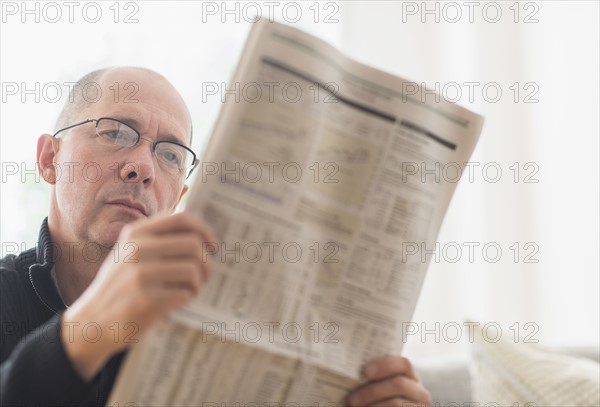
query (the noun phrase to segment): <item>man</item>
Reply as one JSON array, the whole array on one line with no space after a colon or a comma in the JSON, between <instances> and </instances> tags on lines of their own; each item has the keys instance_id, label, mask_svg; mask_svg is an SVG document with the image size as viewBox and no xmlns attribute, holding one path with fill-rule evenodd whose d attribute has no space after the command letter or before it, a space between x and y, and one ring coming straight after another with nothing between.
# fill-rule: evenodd
<instances>
[{"instance_id":1,"label":"man","mask_svg":"<svg viewBox=\"0 0 600 407\"><path fill-rule=\"evenodd\" d=\"M37 160L42 178L51 185L51 201L48 219L42 224L37 249L2 258L0 274L2 339L1 348L0 404L5 405L105 405L125 350L132 342L131 333L136 339L171 310L184 306L199 292L211 274L210 263L202 261L202 243L217 240L206 223L186 213L171 215L187 189L185 178L197 162L191 149L191 117L181 96L167 80L155 72L140 68L114 68L92 72L78 82L59 118L54 134L44 134L38 139ZM398 405L403 402L428 403L430 399L407 359L400 357L386 357L366 365L364 373L368 383L349 394L348 403L353 406L380 405ZM93 89L98 92L91 97L82 91Z\"/></svg>"}]
</instances>

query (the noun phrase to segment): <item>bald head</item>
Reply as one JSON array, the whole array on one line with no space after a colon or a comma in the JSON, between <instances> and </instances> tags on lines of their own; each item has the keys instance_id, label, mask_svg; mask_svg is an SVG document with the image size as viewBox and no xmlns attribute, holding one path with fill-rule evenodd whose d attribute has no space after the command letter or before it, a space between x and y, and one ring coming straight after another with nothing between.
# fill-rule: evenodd
<instances>
[{"instance_id":1,"label":"bald head","mask_svg":"<svg viewBox=\"0 0 600 407\"><path fill-rule=\"evenodd\" d=\"M172 95L185 111L189 124L189 133L186 138L191 146L192 136L192 125L190 113L182 97L172 84L162 75L152 70L141 67L112 67L95 70L81 77L72 88L68 98L55 124L55 132L74 123L101 98L111 98L118 102L128 102L135 101L137 92L145 86L151 85L155 87L159 86Z\"/></svg>"}]
</instances>

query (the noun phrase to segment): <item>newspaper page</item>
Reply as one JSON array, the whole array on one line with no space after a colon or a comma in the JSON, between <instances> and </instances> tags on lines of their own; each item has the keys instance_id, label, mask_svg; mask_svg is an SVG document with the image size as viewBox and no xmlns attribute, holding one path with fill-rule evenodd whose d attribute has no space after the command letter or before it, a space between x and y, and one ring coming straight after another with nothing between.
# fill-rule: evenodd
<instances>
[{"instance_id":1,"label":"newspaper page","mask_svg":"<svg viewBox=\"0 0 600 407\"><path fill-rule=\"evenodd\" d=\"M422 250L433 247L452 194L477 141L484 120L480 116L440 98L417 84L350 60L327 43L291 27L261 19L251 31L185 209L205 219L215 230L221 241L206 243L204 258L213 262L215 271L197 298L154 328L129 352L108 405L171 406L241 406L312 405L342 403L346 394L361 382L361 367L379 356L401 353L405 338L403 329L411 319L425 275L428 257Z\"/></svg>"}]
</instances>

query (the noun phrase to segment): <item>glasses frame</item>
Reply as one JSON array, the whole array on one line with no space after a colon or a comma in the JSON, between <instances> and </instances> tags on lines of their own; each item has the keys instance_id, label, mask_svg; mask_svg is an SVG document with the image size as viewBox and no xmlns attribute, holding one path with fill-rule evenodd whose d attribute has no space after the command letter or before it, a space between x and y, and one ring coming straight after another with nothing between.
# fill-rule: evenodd
<instances>
[{"instance_id":1,"label":"glasses frame","mask_svg":"<svg viewBox=\"0 0 600 407\"><path fill-rule=\"evenodd\" d=\"M140 132L136 129L130 125L126 123L121 120L110 117L101 117L96 119L89 119L70 125L59 130L55 132L52 136L55 138L58 134L62 132L78 126L92 122L95 122L95 129L97 129L98 124L100 120L105 119L113 120L126 126L132 129L136 133L137 137L136 142L132 145L127 148L133 147L139 144L139 143L142 138ZM158 143L165 142L181 146L191 153L193 158L192 165L185 179L188 179L189 177L199 164L199 160L194 152L188 147L180 143L169 140L159 140L152 142L152 151L155 155L155 150Z\"/></svg>"}]
</instances>

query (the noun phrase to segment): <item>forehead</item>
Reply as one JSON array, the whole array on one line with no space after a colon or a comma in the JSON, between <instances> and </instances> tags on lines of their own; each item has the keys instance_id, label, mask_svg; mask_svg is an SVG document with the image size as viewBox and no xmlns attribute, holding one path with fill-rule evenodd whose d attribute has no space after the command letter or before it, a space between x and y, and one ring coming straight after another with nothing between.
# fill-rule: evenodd
<instances>
[{"instance_id":1,"label":"forehead","mask_svg":"<svg viewBox=\"0 0 600 407\"><path fill-rule=\"evenodd\" d=\"M186 105L181 97L171 84L161 77L154 73L135 69L121 69L107 72L97 82L89 86L88 106L81 114L83 119L89 118L112 117L122 120L133 126L142 134L154 138L175 139L186 145L190 142L191 122Z\"/></svg>"}]
</instances>

